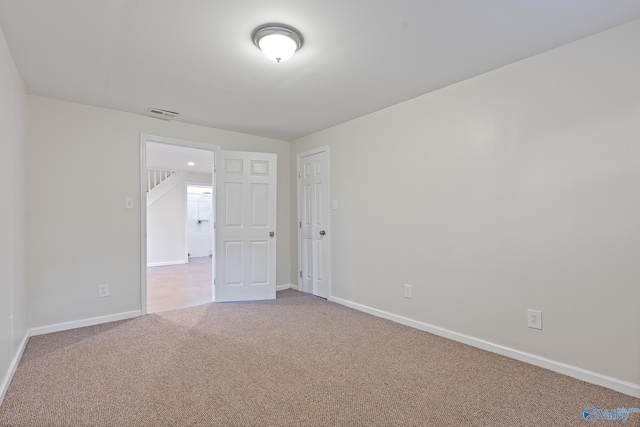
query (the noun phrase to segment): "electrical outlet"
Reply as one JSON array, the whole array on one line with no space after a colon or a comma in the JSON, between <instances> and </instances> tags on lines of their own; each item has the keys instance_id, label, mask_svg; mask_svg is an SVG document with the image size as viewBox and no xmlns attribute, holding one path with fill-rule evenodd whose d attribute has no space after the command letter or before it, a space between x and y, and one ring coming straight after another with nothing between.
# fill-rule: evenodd
<instances>
[{"instance_id":1,"label":"electrical outlet","mask_svg":"<svg viewBox=\"0 0 640 427\"><path fill-rule=\"evenodd\" d=\"M412 285L408 284L405 284L404 287L404 297L410 299L412 299Z\"/></svg>"},{"instance_id":2,"label":"electrical outlet","mask_svg":"<svg viewBox=\"0 0 640 427\"><path fill-rule=\"evenodd\" d=\"M108 297L110 294L109 288L109 284L107 283L103 284L98 285L98 295L100 298L104 297Z\"/></svg>"},{"instance_id":3,"label":"electrical outlet","mask_svg":"<svg viewBox=\"0 0 640 427\"><path fill-rule=\"evenodd\" d=\"M528 326L529 328L538 329L542 330L542 312L537 310L533 310L529 309L528 312Z\"/></svg>"}]
</instances>

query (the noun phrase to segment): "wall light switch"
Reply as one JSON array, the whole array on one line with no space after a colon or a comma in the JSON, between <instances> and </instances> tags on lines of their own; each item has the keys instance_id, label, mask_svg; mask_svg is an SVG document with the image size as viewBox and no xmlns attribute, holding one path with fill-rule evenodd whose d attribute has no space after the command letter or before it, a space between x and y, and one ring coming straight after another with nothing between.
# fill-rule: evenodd
<instances>
[{"instance_id":1,"label":"wall light switch","mask_svg":"<svg viewBox=\"0 0 640 427\"><path fill-rule=\"evenodd\" d=\"M337 200L333 200L332 203L332 208L333 210L337 210L338 208L338 202Z\"/></svg>"},{"instance_id":2,"label":"wall light switch","mask_svg":"<svg viewBox=\"0 0 640 427\"><path fill-rule=\"evenodd\" d=\"M408 284L404 284L404 297L410 299L412 299L412 285Z\"/></svg>"},{"instance_id":3,"label":"wall light switch","mask_svg":"<svg viewBox=\"0 0 640 427\"><path fill-rule=\"evenodd\" d=\"M133 198L129 197L125 199L125 208L128 209L133 209Z\"/></svg>"},{"instance_id":4,"label":"wall light switch","mask_svg":"<svg viewBox=\"0 0 640 427\"><path fill-rule=\"evenodd\" d=\"M104 283L106 284L102 284L98 285L98 297L100 297L101 298L110 296L109 285L108 283Z\"/></svg>"}]
</instances>

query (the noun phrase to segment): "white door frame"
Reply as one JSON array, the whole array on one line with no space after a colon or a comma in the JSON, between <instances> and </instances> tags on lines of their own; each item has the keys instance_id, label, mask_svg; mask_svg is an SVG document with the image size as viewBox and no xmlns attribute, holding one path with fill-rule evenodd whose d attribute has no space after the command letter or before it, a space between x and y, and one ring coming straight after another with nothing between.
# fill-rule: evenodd
<instances>
[{"instance_id":1,"label":"white door frame","mask_svg":"<svg viewBox=\"0 0 640 427\"><path fill-rule=\"evenodd\" d=\"M325 152L327 160L327 170L326 183L328 190L327 208L329 211L327 217L327 236L323 239L327 242L328 248L328 259L326 260L327 272L327 279L328 299L332 297L331 278L331 239L332 235L330 225L331 221L330 216L331 210L330 205L331 194L330 187L330 159L329 146L324 146L315 149L303 152L297 154L296 159L297 201L297 213L298 225L302 221L301 212L302 195L301 182L301 158L320 153ZM297 289L302 292L302 280L301 276L302 268L302 235L301 228L299 225L298 230L298 270L296 274L297 280Z\"/></svg>"},{"instance_id":2,"label":"white door frame","mask_svg":"<svg viewBox=\"0 0 640 427\"><path fill-rule=\"evenodd\" d=\"M215 179L212 174L212 183L207 184L199 182L185 181L184 183L185 199L185 212L184 214L187 219L185 222L185 254L186 264L189 264L189 239L188 235L189 231L188 218L188 199L189 195L188 191L188 187L207 187L212 189L211 197L212 198L211 205L210 218L208 219L210 227L210 233L211 245L215 245L215 235L214 231L215 210L214 212L215 202L213 199L215 195L213 181ZM211 251L213 255L213 247Z\"/></svg>"},{"instance_id":3,"label":"white door frame","mask_svg":"<svg viewBox=\"0 0 640 427\"><path fill-rule=\"evenodd\" d=\"M220 147L216 145L198 142L182 140L145 134L140 134L140 141L140 222L141 226L140 239L141 256L140 261L141 269L140 273L141 287L141 315L147 314L147 217L146 196L147 188L146 143L149 142L165 144L205 150L215 152L220 150Z\"/></svg>"}]
</instances>

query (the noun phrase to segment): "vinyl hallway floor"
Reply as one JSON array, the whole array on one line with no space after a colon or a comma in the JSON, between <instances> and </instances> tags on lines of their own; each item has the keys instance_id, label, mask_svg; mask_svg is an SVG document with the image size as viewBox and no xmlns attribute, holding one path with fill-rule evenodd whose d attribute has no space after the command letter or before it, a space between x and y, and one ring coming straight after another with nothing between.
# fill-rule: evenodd
<instances>
[{"instance_id":1,"label":"vinyl hallway floor","mask_svg":"<svg viewBox=\"0 0 640 427\"><path fill-rule=\"evenodd\" d=\"M147 272L147 312L152 313L185 308L210 303L212 299L212 256L207 257L190 258L188 264L157 267L148 267Z\"/></svg>"}]
</instances>

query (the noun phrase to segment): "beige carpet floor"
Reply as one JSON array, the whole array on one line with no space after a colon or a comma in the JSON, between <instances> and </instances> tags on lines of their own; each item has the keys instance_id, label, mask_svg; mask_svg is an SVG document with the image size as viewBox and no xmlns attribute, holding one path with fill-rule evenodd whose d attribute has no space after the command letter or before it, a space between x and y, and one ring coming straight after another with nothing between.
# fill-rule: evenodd
<instances>
[{"instance_id":1,"label":"beige carpet floor","mask_svg":"<svg viewBox=\"0 0 640 427\"><path fill-rule=\"evenodd\" d=\"M0 411L1 426L533 426L640 425L640 414L631 414L626 424L601 419L590 425L583 418L583 409L592 405L602 409L640 407L640 400L593 385L336 305L309 295L290 290L279 292L275 301L212 304L31 338Z\"/></svg>"}]
</instances>

